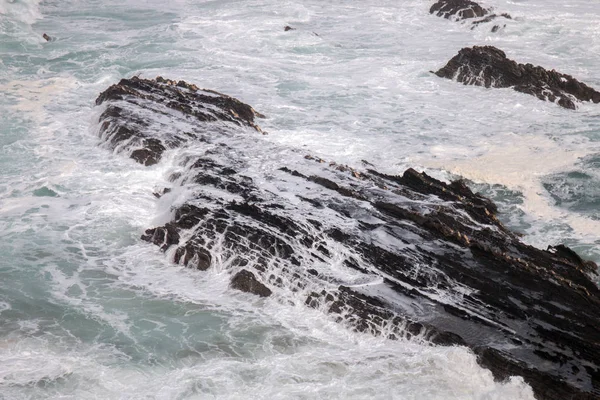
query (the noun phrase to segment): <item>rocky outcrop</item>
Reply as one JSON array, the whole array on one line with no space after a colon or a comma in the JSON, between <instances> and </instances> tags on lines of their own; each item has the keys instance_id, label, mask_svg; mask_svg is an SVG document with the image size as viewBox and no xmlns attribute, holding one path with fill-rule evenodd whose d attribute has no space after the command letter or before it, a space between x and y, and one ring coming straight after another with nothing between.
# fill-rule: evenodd
<instances>
[{"instance_id":1,"label":"rocky outcrop","mask_svg":"<svg viewBox=\"0 0 600 400\"><path fill-rule=\"evenodd\" d=\"M511 87L516 91L536 96L540 99L558 103L560 106L571 109L576 109L575 103L577 100L582 101L600 102L600 93L569 75L560 73L554 70L547 70L542 67L529 64L521 64L507 58L504 52L493 46L475 46L471 48L464 48L442 68L435 72L437 76L455 80L466 85L473 85L497 88L507 88Z\"/></svg>"},{"instance_id":2,"label":"rocky outcrop","mask_svg":"<svg viewBox=\"0 0 600 400\"><path fill-rule=\"evenodd\" d=\"M509 14L505 13L498 14L494 13L492 8L486 8L475 2L468 0L439 0L432 5L429 12L436 15L436 16L459 21L471 20L472 29L482 24L496 20L497 18L512 19L512 18ZM502 27L499 25L494 25L491 29L492 33L497 31Z\"/></svg>"},{"instance_id":3,"label":"rocky outcrop","mask_svg":"<svg viewBox=\"0 0 600 400\"><path fill-rule=\"evenodd\" d=\"M448 19L453 18L460 20L479 17L483 17L490 14L490 9L485 8L474 2L469 0L439 0L431 6L430 13Z\"/></svg>"},{"instance_id":4,"label":"rocky outcrop","mask_svg":"<svg viewBox=\"0 0 600 400\"><path fill-rule=\"evenodd\" d=\"M197 118L184 106L196 98L193 90L177 90L184 99L181 107L174 104L166 111L164 104L172 100L173 85L152 80L121 80L118 98L100 100L105 108L117 107L128 111L110 119L111 129L131 129L140 138L151 136L167 146L182 146L175 157L168 190L160 198L164 203L193 188L186 201L174 207L172 222L148 229L142 238L160 247L174 263L202 270L216 266L232 275L231 287L293 304L302 304L320 310L352 329L394 339L408 338L426 343L469 346L497 379L519 374L531 385L538 399L591 399L600 397L600 291L588 276L597 273L597 265L583 260L567 247L558 245L542 250L527 245L499 222L493 202L471 191L464 181L446 183L411 169L399 176L380 173L365 162L365 169L351 168L262 140L256 131L249 105L239 118L196 100L195 109L210 109L215 119ZM194 134L187 139L169 142L169 138L183 135L184 128ZM115 146L126 153L131 141L124 139ZM159 120L162 131L155 131Z\"/></svg>"},{"instance_id":5,"label":"rocky outcrop","mask_svg":"<svg viewBox=\"0 0 600 400\"><path fill-rule=\"evenodd\" d=\"M214 91L199 88L183 81L178 82L158 77L154 80L141 79L135 76L130 79L124 79L102 92L96 100L96 105L108 103L100 118L100 135L107 145L114 150L126 150L133 159L148 166L158 163L167 149L181 147L191 140L199 141L199 135L205 132L205 126L218 131L219 126L215 122L223 121L233 123L239 126L249 126L260 132L260 128L254 122L254 117L263 117L249 106L233 98ZM185 118L181 119L178 127L166 127L158 116L164 116L166 121L172 113L181 113ZM143 113L144 104L149 102L156 106L147 114ZM198 121L213 124L199 125Z\"/></svg>"}]
</instances>

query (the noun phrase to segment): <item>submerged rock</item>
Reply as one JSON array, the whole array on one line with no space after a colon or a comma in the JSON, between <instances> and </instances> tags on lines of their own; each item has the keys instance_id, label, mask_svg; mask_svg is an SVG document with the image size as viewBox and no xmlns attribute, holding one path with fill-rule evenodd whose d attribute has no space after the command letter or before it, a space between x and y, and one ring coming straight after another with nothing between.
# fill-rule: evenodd
<instances>
[{"instance_id":1,"label":"submerged rock","mask_svg":"<svg viewBox=\"0 0 600 400\"><path fill-rule=\"evenodd\" d=\"M506 13L501 13L503 14L491 14L481 19L473 21L471 29L473 29L482 24L490 22L495 21L499 18L509 19L509 20L513 18L510 15ZM494 33L501 29L506 27L506 23L501 25L503 26L496 24L492 26L491 31L492 32Z\"/></svg>"},{"instance_id":2,"label":"submerged rock","mask_svg":"<svg viewBox=\"0 0 600 400\"><path fill-rule=\"evenodd\" d=\"M575 100L585 101L600 102L600 93L569 75L560 73L554 70L547 70L542 67L529 64L521 64L507 58L504 52L494 46L475 46L471 48L464 48L442 68L435 72L437 76L455 80L464 84L498 88L512 88L517 91L533 95L542 100L556 102L563 107L576 110Z\"/></svg>"},{"instance_id":3,"label":"submerged rock","mask_svg":"<svg viewBox=\"0 0 600 400\"><path fill-rule=\"evenodd\" d=\"M128 111L110 116L108 131L121 128L136 132L136 138L152 137L170 148L181 147L175 157L171 180L174 192L179 187L194 188L186 201L174 207L173 221L147 230L141 238L162 248L174 262L202 270L217 265L232 276L231 287L290 303L315 308L357 331L399 339L404 338L443 345L465 345L474 350L481 365L488 367L499 381L513 375L521 375L540 399L592 399L600 396L600 291L588 275L597 273L597 265L583 260L567 247L558 244L544 251L525 244L499 222L493 202L471 191L464 181L445 183L409 168L402 176L381 174L372 168L361 171L268 142L257 135L250 106L244 105L248 119L234 117L209 103L203 104L192 90L179 90L175 96L171 84L145 80L119 86L115 96L100 95L106 109L117 107ZM195 109L227 116L223 121L196 117L184 107L194 101ZM128 149L132 137L113 135L115 149ZM194 134L182 140L171 140L184 130ZM102 125L109 118L103 114Z\"/></svg>"}]
</instances>

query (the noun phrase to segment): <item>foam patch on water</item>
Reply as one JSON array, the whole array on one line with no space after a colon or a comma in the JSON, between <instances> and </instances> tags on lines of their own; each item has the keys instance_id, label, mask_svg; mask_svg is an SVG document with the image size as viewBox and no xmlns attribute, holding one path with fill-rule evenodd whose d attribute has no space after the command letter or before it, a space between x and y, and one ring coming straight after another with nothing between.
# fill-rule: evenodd
<instances>
[{"instance_id":1,"label":"foam patch on water","mask_svg":"<svg viewBox=\"0 0 600 400\"><path fill-rule=\"evenodd\" d=\"M43 395L82 399L103 398L138 398L147 396L164 399L179 398L226 398L230 399L265 398L361 398L446 399L450 398L488 400L503 399L528 400L533 399L530 389L519 379L511 379L505 384L494 383L490 373L480 374L474 356L459 348L437 349L370 341L357 345L342 339L337 346L331 347L321 342L299 343L276 333L265 341L265 356L245 361L233 358L215 358L201 363L197 354L191 353L180 360L179 368L156 365L142 371L119 361L119 353L113 349L98 347L81 348L76 352L56 348L47 342L36 340L17 340L0 344L0 386L6 398L21 399ZM294 345L294 351L281 353L278 349L287 342Z\"/></svg>"},{"instance_id":2,"label":"foam patch on water","mask_svg":"<svg viewBox=\"0 0 600 400\"><path fill-rule=\"evenodd\" d=\"M74 368L73 362L74 358L61 356L57 354L53 354L34 340L4 339L0 341L0 358L1 362L0 373L0 387L22 386L33 385L43 381L52 381L72 373Z\"/></svg>"},{"instance_id":3,"label":"foam patch on water","mask_svg":"<svg viewBox=\"0 0 600 400\"><path fill-rule=\"evenodd\" d=\"M0 14L4 17L13 19L29 25L42 18L42 14L40 10L40 4L41 0L0 0Z\"/></svg>"},{"instance_id":4,"label":"foam patch on water","mask_svg":"<svg viewBox=\"0 0 600 400\"><path fill-rule=\"evenodd\" d=\"M510 133L494 139L495 143L485 144L479 147L485 149L483 155L463 159L433 162L422 159L423 164L435 168L442 168L452 173L477 182L484 182L488 184L501 184L508 188L522 192L525 198L523 209L530 215L540 220L559 220L567 223L581 235L595 237L600 231L600 222L556 207L553 200L542 185L542 177L570 169L583 157L598 151L594 146L570 146L562 141L536 136L527 136ZM447 149L444 145L433 146L432 152L443 156ZM449 149L453 154L457 150Z\"/></svg>"},{"instance_id":5,"label":"foam patch on water","mask_svg":"<svg viewBox=\"0 0 600 400\"><path fill-rule=\"evenodd\" d=\"M23 113L27 113L28 117L36 119L36 123L41 123L46 107L54 101L59 96L66 91L75 89L80 85L76 80L71 77L49 77L48 79L28 80L17 80L2 84L0 84L0 90L6 95L9 102L9 109L15 112Z\"/></svg>"},{"instance_id":6,"label":"foam patch on water","mask_svg":"<svg viewBox=\"0 0 600 400\"><path fill-rule=\"evenodd\" d=\"M228 275L216 268L200 273L174 266L167 269L152 247L142 246L129 252L110 264L111 271L120 273L126 284L170 301L181 301L228 314L229 326L227 336L238 353L237 357L204 357L201 353L191 352L178 362L179 368L159 373L155 368L146 369L144 373L150 376L140 381L136 377L127 388L122 388L118 377L115 384L127 393L133 386L158 393L166 398L181 396L188 398L201 398L211 396L241 399L250 396L260 398L318 397L337 398L382 398L397 397L411 399L427 398L436 399L534 399L530 388L519 378L503 383L494 382L490 372L478 367L473 354L462 348L431 347L403 341L392 341L363 334L353 333L316 310L308 309L302 305L290 306L271 298L265 300L228 289ZM244 342L235 343L240 334Z\"/></svg>"}]
</instances>

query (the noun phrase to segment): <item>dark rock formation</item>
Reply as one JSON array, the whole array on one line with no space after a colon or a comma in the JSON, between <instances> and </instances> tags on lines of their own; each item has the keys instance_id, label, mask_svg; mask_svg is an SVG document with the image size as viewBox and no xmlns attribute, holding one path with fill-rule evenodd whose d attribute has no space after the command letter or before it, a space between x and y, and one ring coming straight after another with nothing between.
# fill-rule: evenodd
<instances>
[{"instance_id":1,"label":"dark rock formation","mask_svg":"<svg viewBox=\"0 0 600 400\"><path fill-rule=\"evenodd\" d=\"M255 275L251 272L245 269L243 269L235 274L231 280L231 287L238 290L249 293L255 294L261 297L267 297L271 295L272 291L262 283L256 279Z\"/></svg>"},{"instance_id":2,"label":"dark rock formation","mask_svg":"<svg viewBox=\"0 0 600 400\"><path fill-rule=\"evenodd\" d=\"M285 26L284 29L284 31L288 32L286 31L296 30L296 29L289 26Z\"/></svg>"},{"instance_id":3,"label":"dark rock formation","mask_svg":"<svg viewBox=\"0 0 600 400\"><path fill-rule=\"evenodd\" d=\"M187 202L174 208L174 219L165 225L147 230L142 238L160 247L177 263L202 270L217 264L232 275L231 287L263 295L278 287L271 296L285 303L304 304L324 312L356 331L446 345L468 345L497 379L519 374L532 386L537 398L546 400L591 399L600 397L600 290L588 276L597 273L597 266L580 258L573 251L559 244L544 251L524 244L497 220L495 204L470 190L464 181L445 183L409 168L402 176L385 175L373 169L358 170L287 149L250 134L254 131L251 109L246 105L246 120L206 105L214 118L224 118L219 122L190 114L187 105L195 101L193 111L203 109L193 90L179 90L181 105L163 106L173 100L173 85L152 81L132 80L135 90L121 83L115 98L100 95L106 106L128 111L110 117L111 129L123 128L135 132L136 138L154 137L166 147L180 146L170 181L175 192L178 187L195 188ZM195 136L182 140L172 140L190 120L190 130ZM130 138L125 136L113 146L127 148ZM163 131L153 130L158 119Z\"/></svg>"},{"instance_id":4,"label":"dark rock formation","mask_svg":"<svg viewBox=\"0 0 600 400\"><path fill-rule=\"evenodd\" d=\"M147 166L156 164L167 149L181 146L191 140L198 140L201 134L209 131L221 129L219 121L231 122L239 126L249 126L260 132L260 128L254 122L254 117L263 117L249 106L233 98L211 90L200 89L196 86L182 81L177 82L159 77L153 81L136 77L130 79L123 79L100 94L96 101L96 106L108 102L107 107L100 117L100 135L111 149L128 151L131 158ZM166 120L174 112L180 112L184 117L177 127L166 127L160 118L148 118L152 115L164 115ZM142 104L141 100L155 104L153 109L150 113ZM197 122L206 122L202 126Z\"/></svg>"},{"instance_id":5,"label":"dark rock formation","mask_svg":"<svg viewBox=\"0 0 600 400\"><path fill-rule=\"evenodd\" d=\"M485 8L475 2L468 0L439 0L431 6L430 13L440 17L461 21L475 19L472 23L472 29L480 25L481 24L491 22L498 18L513 19L508 13L497 14L493 13L491 8ZM502 27L499 25L494 25L491 29L492 33L497 31Z\"/></svg>"},{"instance_id":6,"label":"dark rock formation","mask_svg":"<svg viewBox=\"0 0 600 400\"><path fill-rule=\"evenodd\" d=\"M571 109L576 109L574 100L600 102L600 93L569 75L560 73L554 70L548 71L542 67L529 64L519 64L507 58L504 52L492 46L475 46L471 48L464 48L443 67L434 74L440 77L454 79L467 85L473 85L498 88L506 88L511 87L517 91L533 95L541 99L556 102L563 107Z\"/></svg>"},{"instance_id":7,"label":"dark rock formation","mask_svg":"<svg viewBox=\"0 0 600 400\"><path fill-rule=\"evenodd\" d=\"M459 20L478 17L482 17L490 13L489 9L484 8L477 3L469 0L439 0L431 6L430 13L448 19L454 17Z\"/></svg>"}]
</instances>

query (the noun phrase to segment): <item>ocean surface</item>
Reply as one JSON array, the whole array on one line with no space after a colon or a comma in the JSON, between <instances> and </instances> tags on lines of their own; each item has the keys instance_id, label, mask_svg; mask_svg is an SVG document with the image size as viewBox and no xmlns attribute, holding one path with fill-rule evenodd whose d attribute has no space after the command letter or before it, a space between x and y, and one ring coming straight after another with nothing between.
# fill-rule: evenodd
<instances>
[{"instance_id":1,"label":"ocean surface","mask_svg":"<svg viewBox=\"0 0 600 400\"><path fill-rule=\"evenodd\" d=\"M282 298L261 299L228 288L229 274L217 266L203 273L172 265L157 247L138 240L145 229L161 223L170 210L151 194L168 180L169 158L148 169L99 145L95 97L110 85L130 76L179 78L236 97L268 117L260 123L269 141L358 168L365 159L384 172L398 174L410 166L444 180L461 177L500 205L501 219L535 247L566 243L584 257L600 263L600 105L580 104L575 112L512 90L465 86L432 75L464 46L495 45L511 58L567 73L595 88L600 88L600 5L590 0L492 0L481 2L513 16L497 33L490 33L491 25L472 26L429 15L431 1L215 0L211 1L105 0L0 0L0 399L474 399L533 399L532 390L518 377L498 384L467 349L434 347L411 341L393 341L352 332L317 310L288 305ZM287 24L297 29L283 32Z\"/></svg>"}]
</instances>

